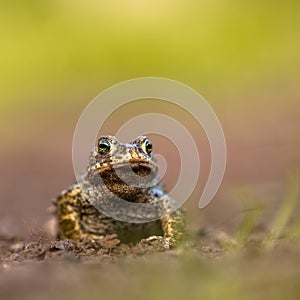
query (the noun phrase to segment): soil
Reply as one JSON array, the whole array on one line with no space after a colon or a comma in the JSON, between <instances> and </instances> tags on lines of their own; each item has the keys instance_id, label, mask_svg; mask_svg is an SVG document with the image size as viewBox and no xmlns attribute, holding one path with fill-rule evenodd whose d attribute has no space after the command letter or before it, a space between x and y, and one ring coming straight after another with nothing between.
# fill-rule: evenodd
<instances>
[{"instance_id":1,"label":"soil","mask_svg":"<svg viewBox=\"0 0 300 300\"><path fill-rule=\"evenodd\" d=\"M163 243L159 240L147 241L149 240L142 240L136 244L121 244L115 234L108 236L99 241L86 239L80 242L76 242L68 239L60 240L49 239L43 234L33 237L28 241L24 241L13 238L7 238L0 235L0 268L4 269L8 269L21 263L56 261L67 262L88 262L115 261L122 258L129 257L135 257L162 252L174 254L180 252L185 248L192 248L203 255L213 257L220 256L223 251L218 246L219 240L211 241L201 233L201 243L187 241L177 249L165 249Z\"/></svg>"},{"instance_id":2,"label":"soil","mask_svg":"<svg viewBox=\"0 0 300 300\"><path fill-rule=\"evenodd\" d=\"M41 237L36 241L18 241L14 239L7 239L3 237L0 238L0 262L2 267L6 268L22 262L40 261L55 260L80 262L86 262L92 260L108 260L113 261L127 255L142 255L148 253L160 251L164 251L163 245L156 241L151 243L144 241L142 241L135 245L129 245L121 244L114 234L99 241L85 240L79 243L67 239L65 240L49 240L46 238Z\"/></svg>"}]
</instances>

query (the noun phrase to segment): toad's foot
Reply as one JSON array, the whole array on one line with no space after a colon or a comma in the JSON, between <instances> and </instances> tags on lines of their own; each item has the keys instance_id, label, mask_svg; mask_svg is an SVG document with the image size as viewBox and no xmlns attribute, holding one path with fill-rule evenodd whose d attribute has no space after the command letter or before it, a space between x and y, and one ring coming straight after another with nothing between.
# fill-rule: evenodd
<instances>
[{"instance_id":1,"label":"toad's foot","mask_svg":"<svg viewBox=\"0 0 300 300\"><path fill-rule=\"evenodd\" d=\"M161 246L162 248L166 250L170 249L170 244L169 240L165 238L162 236L151 236L147 238L140 241L144 243L152 246L153 245Z\"/></svg>"}]
</instances>

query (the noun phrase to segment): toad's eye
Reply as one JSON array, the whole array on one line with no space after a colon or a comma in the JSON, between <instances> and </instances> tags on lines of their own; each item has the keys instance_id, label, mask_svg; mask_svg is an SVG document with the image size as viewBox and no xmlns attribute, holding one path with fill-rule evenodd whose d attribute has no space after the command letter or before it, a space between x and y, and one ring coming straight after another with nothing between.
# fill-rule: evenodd
<instances>
[{"instance_id":1,"label":"toad's eye","mask_svg":"<svg viewBox=\"0 0 300 300\"><path fill-rule=\"evenodd\" d=\"M100 138L98 142L98 153L101 154L108 154L110 152L111 148L111 144L109 140L105 138Z\"/></svg>"},{"instance_id":2,"label":"toad's eye","mask_svg":"<svg viewBox=\"0 0 300 300\"><path fill-rule=\"evenodd\" d=\"M149 139L145 139L142 145L142 147L145 153L146 152L149 156L152 152L152 144Z\"/></svg>"}]
</instances>

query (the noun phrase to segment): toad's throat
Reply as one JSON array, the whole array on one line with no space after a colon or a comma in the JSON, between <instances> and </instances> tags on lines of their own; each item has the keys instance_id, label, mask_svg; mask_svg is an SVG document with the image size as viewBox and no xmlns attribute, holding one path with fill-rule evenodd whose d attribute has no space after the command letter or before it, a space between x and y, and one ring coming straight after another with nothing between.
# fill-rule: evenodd
<instances>
[{"instance_id":1,"label":"toad's throat","mask_svg":"<svg viewBox=\"0 0 300 300\"><path fill-rule=\"evenodd\" d=\"M137 162L135 161L131 163L105 166L94 168L90 168L84 181L87 187L91 186L105 194L105 189L109 191L114 195L123 199L130 201L145 193L145 189L151 188L153 186L157 183L157 169L156 165L145 162Z\"/></svg>"},{"instance_id":2,"label":"toad's throat","mask_svg":"<svg viewBox=\"0 0 300 300\"><path fill-rule=\"evenodd\" d=\"M118 169L118 173L113 169L107 170L99 173L101 180L102 192L104 187L111 193L109 198L113 195L124 200L132 202L139 202L138 199L143 199L145 194L145 190L149 185L149 180L144 180L144 177L137 175L133 178L131 175L135 172L131 171L130 174L125 173L128 171L120 172L123 170ZM145 172L139 169L137 172ZM147 172L151 172L148 167ZM138 167L141 168L141 166Z\"/></svg>"},{"instance_id":3,"label":"toad's throat","mask_svg":"<svg viewBox=\"0 0 300 300\"><path fill-rule=\"evenodd\" d=\"M150 188L157 183L157 174L158 168L156 162L132 159L131 161L105 164L98 163L89 169L84 181L87 187L93 186L93 188L100 191L104 195L106 190L110 192L114 195L128 201L136 201L139 195L143 195L146 189ZM106 197L110 195L109 193Z\"/></svg>"}]
</instances>

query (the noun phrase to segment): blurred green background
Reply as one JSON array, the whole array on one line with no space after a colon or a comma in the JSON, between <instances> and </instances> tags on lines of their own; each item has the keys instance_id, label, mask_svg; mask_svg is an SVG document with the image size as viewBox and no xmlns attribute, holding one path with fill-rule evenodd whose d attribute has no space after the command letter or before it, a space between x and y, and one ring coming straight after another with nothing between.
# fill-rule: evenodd
<instances>
[{"instance_id":1,"label":"blurred green background","mask_svg":"<svg viewBox=\"0 0 300 300\"><path fill-rule=\"evenodd\" d=\"M15 108L18 112L38 106L56 105L54 96L65 94L65 101L59 105L72 105L114 83L131 78L143 76L159 76L173 78L191 85L206 93L213 92L221 95L226 91L234 91L261 87L267 85L285 84L299 75L300 60L299 55L299 1L253 1L249 3L242 1L167 1L84 1L70 1L64 0L45 1L31 0L26 2L18 1L2 2L0 11L1 29L1 50L2 114ZM79 92L82 97L73 99Z\"/></svg>"}]
</instances>

